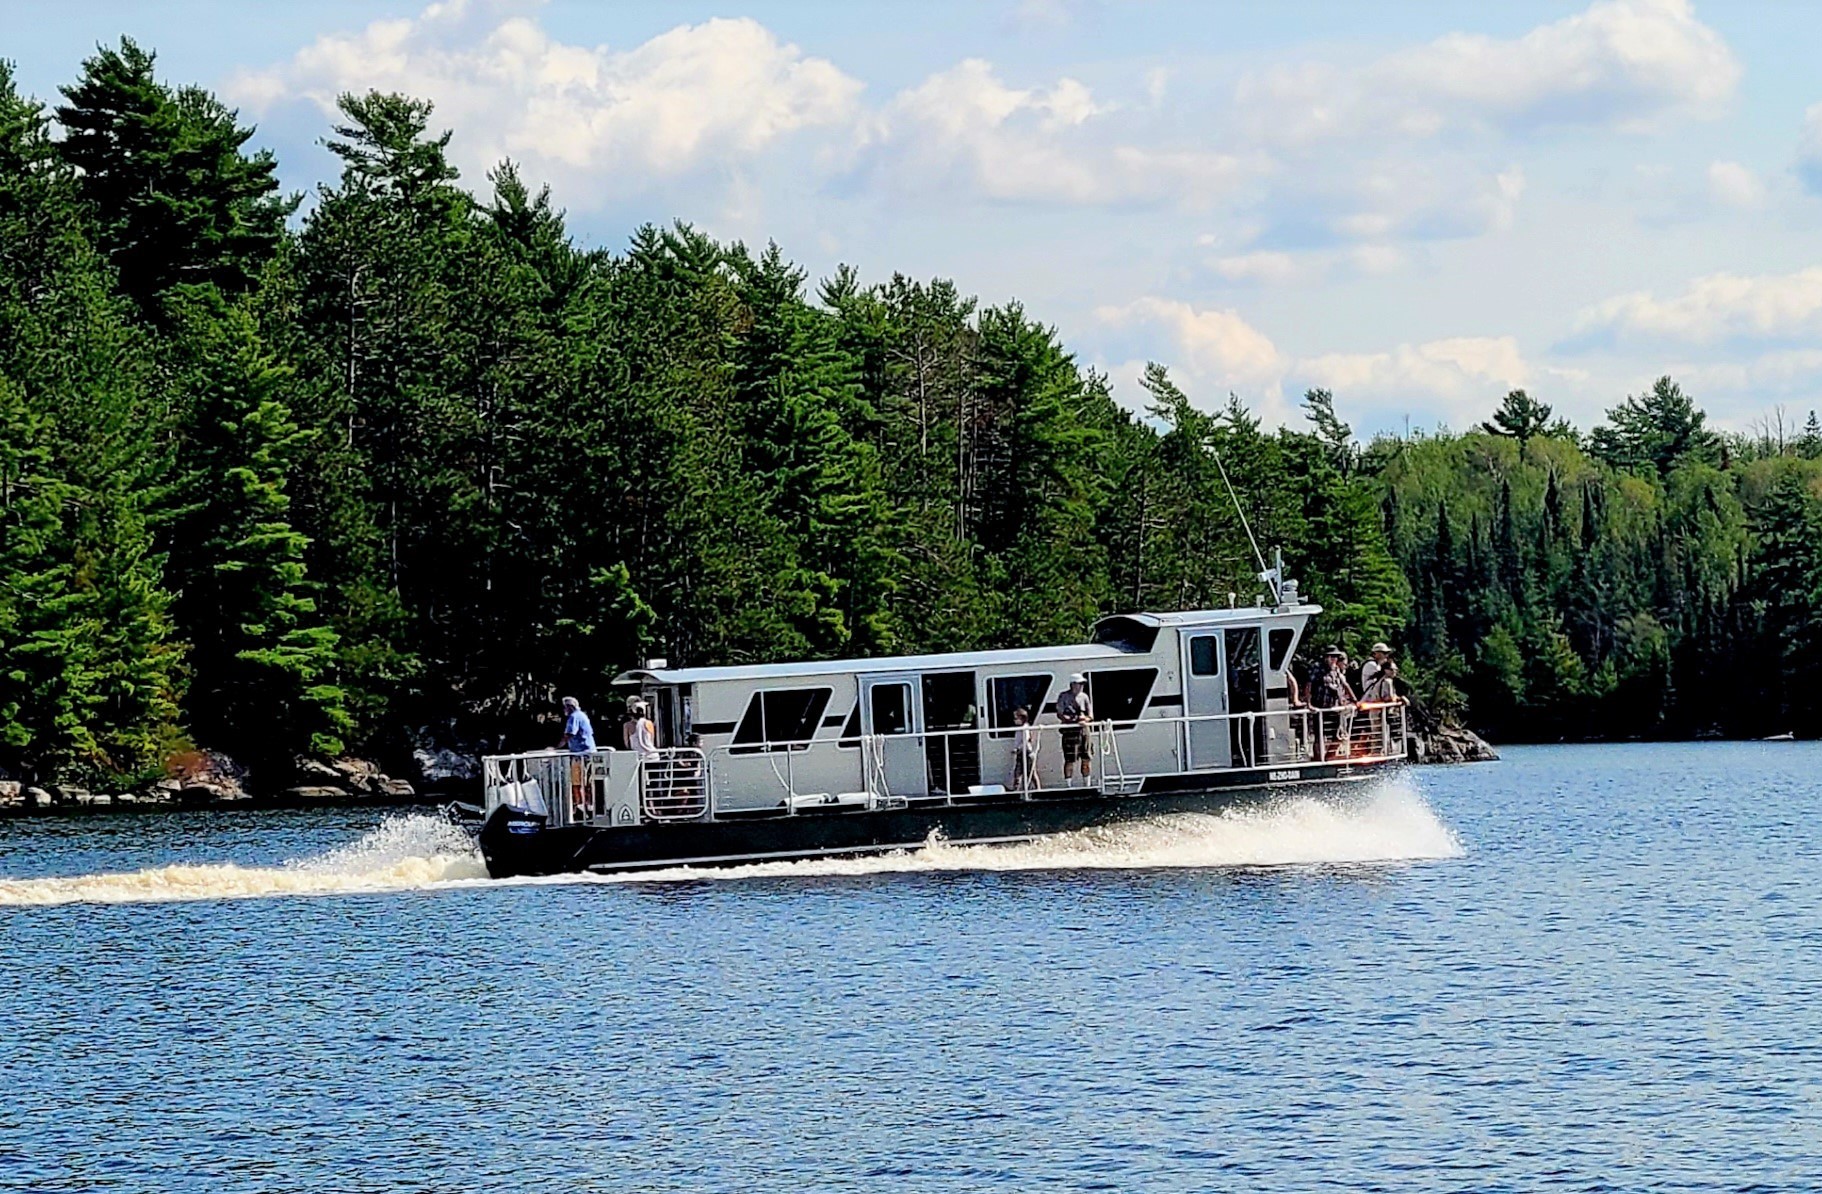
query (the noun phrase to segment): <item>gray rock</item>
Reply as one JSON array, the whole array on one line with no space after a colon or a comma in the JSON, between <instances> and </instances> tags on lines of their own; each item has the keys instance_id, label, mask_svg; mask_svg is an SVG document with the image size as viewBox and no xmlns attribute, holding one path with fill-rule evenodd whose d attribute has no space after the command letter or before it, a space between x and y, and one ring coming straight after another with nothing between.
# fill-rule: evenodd
<instances>
[{"instance_id":1,"label":"gray rock","mask_svg":"<svg viewBox=\"0 0 1822 1194\"><path fill-rule=\"evenodd\" d=\"M340 787L321 785L304 785L286 789L286 795L292 799L310 801L334 801L346 799L348 794Z\"/></svg>"},{"instance_id":2,"label":"gray rock","mask_svg":"<svg viewBox=\"0 0 1822 1194\"><path fill-rule=\"evenodd\" d=\"M308 785L321 786L339 786L342 781L342 774L334 767L319 760L300 756L295 762L295 772L296 778Z\"/></svg>"},{"instance_id":3,"label":"gray rock","mask_svg":"<svg viewBox=\"0 0 1822 1194\"><path fill-rule=\"evenodd\" d=\"M53 802L51 794L43 788L35 787L26 787L22 794L26 805L39 808L49 807Z\"/></svg>"},{"instance_id":4,"label":"gray rock","mask_svg":"<svg viewBox=\"0 0 1822 1194\"><path fill-rule=\"evenodd\" d=\"M11 780L0 780L0 805L11 805L21 803L23 792L23 786L19 781Z\"/></svg>"},{"instance_id":5,"label":"gray rock","mask_svg":"<svg viewBox=\"0 0 1822 1194\"><path fill-rule=\"evenodd\" d=\"M330 766L340 778L342 786L353 793L370 794L378 790L379 783L386 778L372 761L362 759L344 758L333 762Z\"/></svg>"},{"instance_id":6,"label":"gray rock","mask_svg":"<svg viewBox=\"0 0 1822 1194\"><path fill-rule=\"evenodd\" d=\"M1486 741L1472 731L1460 725L1446 723L1430 734L1418 738L1418 761L1425 763L1451 763L1497 761L1498 755Z\"/></svg>"},{"instance_id":7,"label":"gray rock","mask_svg":"<svg viewBox=\"0 0 1822 1194\"><path fill-rule=\"evenodd\" d=\"M412 751L412 760L417 766L417 775L428 788L441 784L471 784L481 777L481 755L445 746L436 746L430 742L423 742Z\"/></svg>"},{"instance_id":8,"label":"gray rock","mask_svg":"<svg viewBox=\"0 0 1822 1194\"><path fill-rule=\"evenodd\" d=\"M91 795L87 789L77 785L55 784L49 790L56 804L72 804L87 803L87 798Z\"/></svg>"},{"instance_id":9,"label":"gray rock","mask_svg":"<svg viewBox=\"0 0 1822 1194\"><path fill-rule=\"evenodd\" d=\"M180 796L186 801L203 801L242 799L247 795L242 785L247 770L227 756L216 751L204 750L187 756L173 768L172 778L178 783Z\"/></svg>"},{"instance_id":10,"label":"gray rock","mask_svg":"<svg viewBox=\"0 0 1822 1194\"><path fill-rule=\"evenodd\" d=\"M89 799L89 803L95 806L112 806L115 802L115 797L110 794L93 794Z\"/></svg>"},{"instance_id":11,"label":"gray rock","mask_svg":"<svg viewBox=\"0 0 1822 1194\"><path fill-rule=\"evenodd\" d=\"M414 787L409 781L381 776L376 794L391 797L410 797L416 794Z\"/></svg>"}]
</instances>

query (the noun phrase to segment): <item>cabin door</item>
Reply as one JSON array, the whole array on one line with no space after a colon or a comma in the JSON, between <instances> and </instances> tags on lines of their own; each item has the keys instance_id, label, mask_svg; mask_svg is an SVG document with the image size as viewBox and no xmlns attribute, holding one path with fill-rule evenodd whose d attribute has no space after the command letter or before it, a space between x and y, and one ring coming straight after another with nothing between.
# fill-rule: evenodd
<instances>
[{"instance_id":1,"label":"cabin door","mask_svg":"<svg viewBox=\"0 0 1822 1194\"><path fill-rule=\"evenodd\" d=\"M1263 713L1265 709L1265 690L1260 627L1226 629L1223 658L1227 692L1227 710L1231 717L1229 732L1230 748L1233 765L1247 767L1259 766L1264 752L1260 749L1266 740Z\"/></svg>"},{"instance_id":2,"label":"cabin door","mask_svg":"<svg viewBox=\"0 0 1822 1194\"><path fill-rule=\"evenodd\" d=\"M1184 633L1182 671L1184 685L1185 738L1187 770L1205 770L1228 767L1231 763L1229 730L1222 717L1227 711L1227 690L1223 677L1221 639L1219 631Z\"/></svg>"},{"instance_id":3,"label":"cabin door","mask_svg":"<svg viewBox=\"0 0 1822 1194\"><path fill-rule=\"evenodd\" d=\"M867 769L867 787L871 791L883 784L884 791L877 794L905 798L919 798L928 794L924 753L922 742L921 703L917 698L913 678L899 677L860 677L863 747Z\"/></svg>"}]
</instances>

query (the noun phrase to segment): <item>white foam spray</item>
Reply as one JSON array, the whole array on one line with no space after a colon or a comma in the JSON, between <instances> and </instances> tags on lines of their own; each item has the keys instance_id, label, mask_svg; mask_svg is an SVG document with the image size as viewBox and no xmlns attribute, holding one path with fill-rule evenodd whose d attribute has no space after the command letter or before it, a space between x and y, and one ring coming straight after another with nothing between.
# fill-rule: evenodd
<instances>
[{"instance_id":1,"label":"white foam spray","mask_svg":"<svg viewBox=\"0 0 1822 1194\"><path fill-rule=\"evenodd\" d=\"M0 906L81 903L123 903L245 898L284 895L307 896L423 888L486 878L485 868L463 832L439 818L421 814L389 819L356 841L319 856L270 867L254 867L231 864L177 864L132 872L0 881Z\"/></svg>"},{"instance_id":2,"label":"white foam spray","mask_svg":"<svg viewBox=\"0 0 1822 1194\"><path fill-rule=\"evenodd\" d=\"M1406 777L1394 777L1354 797L1337 801L1294 796L1264 804L1216 813L1181 813L1056 835L1010 846L960 845L934 840L918 851L869 856L758 863L734 868L678 868L610 877L616 881L734 880L761 877L852 876L904 872L1210 868L1221 869L1374 866L1455 858L1465 853L1462 843Z\"/></svg>"},{"instance_id":3,"label":"white foam spray","mask_svg":"<svg viewBox=\"0 0 1822 1194\"><path fill-rule=\"evenodd\" d=\"M1102 827L1007 846L957 845L935 840L919 851L870 856L759 863L729 868L679 868L615 875L573 875L511 881L521 883L610 883L799 878L926 872L1200 868L1277 868L1375 866L1459 857L1464 847L1407 778L1399 777L1341 801L1296 797L1218 813L1184 813ZM110 903L321 895L467 886L486 880L484 867L463 833L438 818L422 814L389 820L354 843L319 856L274 867L245 867L232 864L180 864L128 873L0 881L0 905Z\"/></svg>"}]
</instances>

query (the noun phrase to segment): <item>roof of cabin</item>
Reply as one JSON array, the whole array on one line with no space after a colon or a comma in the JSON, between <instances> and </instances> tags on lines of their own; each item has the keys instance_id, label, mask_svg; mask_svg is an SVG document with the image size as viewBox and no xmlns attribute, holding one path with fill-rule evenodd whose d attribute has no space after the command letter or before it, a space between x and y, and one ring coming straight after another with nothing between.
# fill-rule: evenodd
<instances>
[{"instance_id":1,"label":"roof of cabin","mask_svg":"<svg viewBox=\"0 0 1822 1194\"><path fill-rule=\"evenodd\" d=\"M769 678L808 677L855 673L871 675L899 672L920 672L1025 664L1090 663L1130 659L1134 653L1112 645L1089 642L1036 647L858 659L742 664L717 667L630 669L615 677L614 684L652 683L683 684ZM1111 615L1096 622L1125 619L1156 627L1186 627L1252 622L1291 615L1309 616L1320 612L1320 607L1302 604L1275 608L1243 607L1215 610Z\"/></svg>"}]
</instances>

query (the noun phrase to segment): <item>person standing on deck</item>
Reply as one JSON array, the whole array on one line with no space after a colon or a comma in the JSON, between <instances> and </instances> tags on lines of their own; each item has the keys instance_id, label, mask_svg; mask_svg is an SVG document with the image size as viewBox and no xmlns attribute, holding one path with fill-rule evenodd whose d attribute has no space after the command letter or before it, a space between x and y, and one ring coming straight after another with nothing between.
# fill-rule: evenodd
<instances>
[{"instance_id":1,"label":"person standing on deck","mask_svg":"<svg viewBox=\"0 0 1822 1194\"><path fill-rule=\"evenodd\" d=\"M1036 790L1041 786L1037 768L1037 744L1028 710L1022 706L1014 710L1014 729L1012 746L1013 762L1013 786L1015 791L1025 793Z\"/></svg>"},{"instance_id":2,"label":"person standing on deck","mask_svg":"<svg viewBox=\"0 0 1822 1194\"><path fill-rule=\"evenodd\" d=\"M1058 720L1062 727L1060 734L1064 762L1063 775L1066 784L1072 779L1074 766L1079 761L1082 779L1086 782L1091 779L1091 760L1086 726L1092 719L1092 708L1090 698L1085 690L1086 678L1082 673L1071 674L1069 685L1057 698L1056 707Z\"/></svg>"},{"instance_id":3,"label":"person standing on deck","mask_svg":"<svg viewBox=\"0 0 1822 1194\"><path fill-rule=\"evenodd\" d=\"M578 818L586 820L590 812L585 773L585 765L581 756L593 753L596 748L592 725L587 715L580 710L579 703L574 697L566 697L561 700L565 715L563 735L558 748L567 750L574 756L570 762L570 776L572 804Z\"/></svg>"},{"instance_id":4,"label":"person standing on deck","mask_svg":"<svg viewBox=\"0 0 1822 1194\"><path fill-rule=\"evenodd\" d=\"M634 697L627 705L628 716L623 726L623 741L626 748L636 753L641 762L658 753L654 724L648 715L649 711L644 698Z\"/></svg>"},{"instance_id":5,"label":"person standing on deck","mask_svg":"<svg viewBox=\"0 0 1822 1194\"><path fill-rule=\"evenodd\" d=\"M1390 648L1385 642L1376 642L1370 650L1371 657L1361 668L1361 700L1370 703L1396 703L1399 699L1394 683L1399 670L1390 657Z\"/></svg>"}]
</instances>

